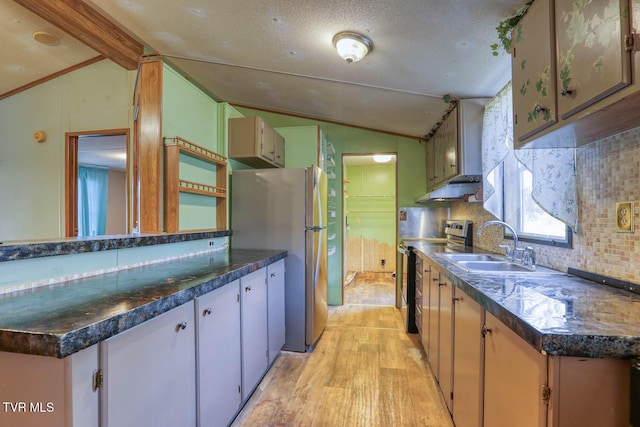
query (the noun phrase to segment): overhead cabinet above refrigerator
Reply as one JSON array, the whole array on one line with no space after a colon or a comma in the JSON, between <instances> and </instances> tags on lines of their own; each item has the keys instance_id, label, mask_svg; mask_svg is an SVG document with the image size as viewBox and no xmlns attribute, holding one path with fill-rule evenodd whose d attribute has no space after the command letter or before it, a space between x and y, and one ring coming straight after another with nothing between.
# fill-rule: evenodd
<instances>
[{"instance_id":1,"label":"overhead cabinet above refrigerator","mask_svg":"<svg viewBox=\"0 0 640 427\"><path fill-rule=\"evenodd\" d=\"M229 138L228 157L252 167L263 168L285 167L285 141L283 137L259 116L250 116L252 117L232 118L228 119Z\"/></svg>"}]
</instances>

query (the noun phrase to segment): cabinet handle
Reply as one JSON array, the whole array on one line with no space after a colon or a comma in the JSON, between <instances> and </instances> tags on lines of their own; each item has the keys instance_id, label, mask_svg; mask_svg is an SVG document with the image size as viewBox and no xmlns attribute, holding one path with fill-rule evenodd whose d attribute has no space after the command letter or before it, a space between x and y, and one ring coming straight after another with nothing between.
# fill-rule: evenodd
<instances>
[{"instance_id":1,"label":"cabinet handle","mask_svg":"<svg viewBox=\"0 0 640 427\"><path fill-rule=\"evenodd\" d=\"M482 333L483 337L487 337L485 336L492 333L492 329L485 326L483 326L482 329Z\"/></svg>"},{"instance_id":2,"label":"cabinet handle","mask_svg":"<svg viewBox=\"0 0 640 427\"><path fill-rule=\"evenodd\" d=\"M252 287L251 289L251 286L247 286L246 288L245 286L245 292L247 292L251 291Z\"/></svg>"},{"instance_id":3,"label":"cabinet handle","mask_svg":"<svg viewBox=\"0 0 640 427\"><path fill-rule=\"evenodd\" d=\"M447 285L446 282L441 282L437 285L442 286L446 286Z\"/></svg>"},{"instance_id":4,"label":"cabinet handle","mask_svg":"<svg viewBox=\"0 0 640 427\"><path fill-rule=\"evenodd\" d=\"M207 309L204 309L202 314L204 318L205 317L208 315L211 315L212 313L212 309L210 308L206 308Z\"/></svg>"},{"instance_id":5,"label":"cabinet handle","mask_svg":"<svg viewBox=\"0 0 640 427\"><path fill-rule=\"evenodd\" d=\"M535 112L538 113L544 113L549 112L549 108L543 107L539 105L536 105L534 109Z\"/></svg>"},{"instance_id":6,"label":"cabinet handle","mask_svg":"<svg viewBox=\"0 0 640 427\"><path fill-rule=\"evenodd\" d=\"M453 297L452 300L454 302L462 301L462 298L460 297Z\"/></svg>"},{"instance_id":7,"label":"cabinet handle","mask_svg":"<svg viewBox=\"0 0 640 427\"><path fill-rule=\"evenodd\" d=\"M276 274L275 273L271 273L270 277L273 277L271 278L276 277Z\"/></svg>"},{"instance_id":8,"label":"cabinet handle","mask_svg":"<svg viewBox=\"0 0 640 427\"><path fill-rule=\"evenodd\" d=\"M561 91L561 95L564 96L571 95L576 92L575 91L566 87L563 87Z\"/></svg>"},{"instance_id":9,"label":"cabinet handle","mask_svg":"<svg viewBox=\"0 0 640 427\"><path fill-rule=\"evenodd\" d=\"M184 321L176 325L176 332L178 332L187 328L187 322Z\"/></svg>"},{"instance_id":10,"label":"cabinet handle","mask_svg":"<svg viewBox=\"0 0 640 427\"><path fill-rule=\"evenodd\" d=\"M439 280L439 278L433 278L432 281L434 282L438 282Z\"/></svg>"}]
</instances>

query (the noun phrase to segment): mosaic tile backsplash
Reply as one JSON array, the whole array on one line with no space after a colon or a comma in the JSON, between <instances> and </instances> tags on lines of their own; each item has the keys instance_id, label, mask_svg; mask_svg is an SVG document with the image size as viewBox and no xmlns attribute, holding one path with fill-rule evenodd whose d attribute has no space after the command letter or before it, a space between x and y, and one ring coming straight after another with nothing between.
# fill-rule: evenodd
<instances>
[{"instance_id":1,"label":"mosaic tile backsplash","mask_svg":"<svg viewBox=\"0 0 640 427\"><path fill-rule=\"evenodd\" d=\"M640 128L636 128L577 149L577 176L579 207L579 220L578 229L573 236L573 249L565 249L542 245L530 245L536 248L537 264L564 271L570 267L637 283L640 281ZM451 218L470 218L474 223L474 230L484 222L495 218L483 209L481 203L452 202L451 207ZM616 203L632 202L634 209L634 223L633 232L618 232L616 225ZM480 238L474 235L474 246L495 251L498 244L509 243L502 239L503 228L499 227L487 227Z\"/></svg>"}]
</instances>

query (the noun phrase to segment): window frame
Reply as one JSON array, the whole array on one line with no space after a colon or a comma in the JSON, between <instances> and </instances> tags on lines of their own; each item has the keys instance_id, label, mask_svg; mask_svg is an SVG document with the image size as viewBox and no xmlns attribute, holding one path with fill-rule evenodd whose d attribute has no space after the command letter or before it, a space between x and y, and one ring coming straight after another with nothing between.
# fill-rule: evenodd
<instances>
[{"instance_id":1,"label":"window frame","mask_svg":"<svg viewBox=\"0 0 640 427\"><path fill-rule=\"evenodd\" d=\"M573 249L573 233L571 227L565 224L565 238L553 237L546 238L526 233L522 231L522 217L524 196L522 173L526 168L518 162L514 155L511 156L515 164L517 178L516 182L517 190L514 194L517 194L517 206L511 210L517 214L512 216L516 219L515 224L509 223L517 231L519 242L524 242L555 247ZM506 167L503 163L501 172L504 192L508 193L508 188L513 187L514 184L507 184L506 175L512 176L504 171ZM507 217L507 212L510 211L507 207L507 200L510 198L503 196L503 219ZM503 232L503 238L513 240L512 234L505 228Z\"/></svg>"}]
</instances>

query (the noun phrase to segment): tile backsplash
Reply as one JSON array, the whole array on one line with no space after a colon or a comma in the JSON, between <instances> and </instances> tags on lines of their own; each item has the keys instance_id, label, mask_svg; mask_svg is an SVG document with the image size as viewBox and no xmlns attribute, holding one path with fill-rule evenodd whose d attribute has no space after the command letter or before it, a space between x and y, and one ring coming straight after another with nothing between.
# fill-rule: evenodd
<instances>
[{"instance_id":1,"label":"tile backsplash","mask_svg":"<svg viewBox=\"0 0 640 427\"><path fill-rule=\"evenodd\" d=\"M636 128L576 149L576 157L579 206L579 218L578 229L573 236L573 250L542 245L533 245L537 253L537 264L564 271L571 267L637 283L640 281L640 128ZM451 207L451 217L455 219L468 218L473 221L475 230L484 222L495 218L482 208L482 203L452 202ZM634 209L634 223L633 232L618 232L616 226L616 204L620 202L632 202ZM506 243L502 238L502 227L490 227L484 230L480 238L474 236L474 246L495 251L498 244Z\"/></svg>"}]
</instances>

